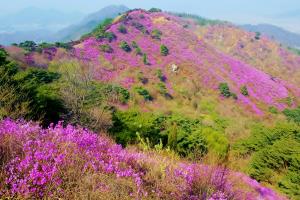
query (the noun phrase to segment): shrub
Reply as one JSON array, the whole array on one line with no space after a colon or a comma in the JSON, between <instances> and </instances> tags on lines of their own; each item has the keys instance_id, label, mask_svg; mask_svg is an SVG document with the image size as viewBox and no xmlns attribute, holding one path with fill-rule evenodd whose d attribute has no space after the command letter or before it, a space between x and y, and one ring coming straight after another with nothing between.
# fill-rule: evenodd
<instances>
[{"instance_id":1,"label":"shrub","mask_svg":"<svg viewBox=\"0 0 300 200\"><path fill-rule=\"evenodd\" d=\"M160 48L160 52L162 56L167 56L169 54L169 50L165 45L161 45Z\"/></svg>"},{"instance_id":2,"label":"shrub","mask_svg":"<svg viewBox=\"0 0 300 200\"><path fill-rule=\"evenodd\" d=\"M37 44L33 41L24 41L26 42L22 42L18 45L21 49L22 48L27 51L32 52L36 50L37 46Z\"/></svg>"},{"instance_id":3,"label":"shrub","mask_svg":"<svg viewBox=\"0 0 300 200\"><path fill-rule=\"evenodd\" d=\"M156 74L160 81L165 82L166 80L166 78L163 74L161 70L162 69L158 69L156 72Z\"/></svg>"},{"instance_id":4,"label":"shrub","mask_svg":"<svg viewBox=\"0 0 300 200\"><path fill-rule=\"evenodd\" d=\"M100 45L100 50L107 53L113 53L113 50L111 46L107 44L104 44Z\"/></svg>"},{"instance_id":5,"label":"shrub","mask_svg":"<svg viewBox=\"0 0 300 200\"><path fill-rule=\"evenodd\" d=\"M256 40L260 40L261 33L260 32L256 32L255 34L255 38Z\"/></svg>"},{"instance_id":6,"label":"shrub","mask_svg":"<svg viewBox=\"0 0 300 200\"><path fill-rule=\"evenodd\" d=\"M116 35L114 33L110 32L108 32L106 31L108 27L113 21L113 19L109 19L111 18L107 19L106 19L93 30L91 34L95 36L95 37L99 39L103 39L105 38L109 40L109 42L114 41L112 40L116 39Z\"/></svg>"},{"instance_id":7,"label":"shrub","mask_svg":"<svg viewBox=\"0 0 300 200\"><path fill-rule=\"evenodd\" d=\"M157 86L158 90L161 95L166 96L168 93L167 89L164 83L160 82L157 84Z\"/></svg>"},{"instance_id":8,"label":"shrub","mask_svg":"<svg viewBox=\"0 0 300 200\"><path fill-rule=\"evenodd\" d=\"M160 139L164 138L166 136L161 135L160 130L162 121L161 116L150 113L145 113L141 114L140 112L132 110L127 111L118 111L114 112L113 117L113 127L109 131L112 136L115 137L117 142L125 146L129 144L133 144L137 142L137 133L139 133L140 137L145 139L148 138L150 142L152 147L156 144L159 143Z\"/></svg>"},{"instance_id":9,"label":"shrub","mask_svg":"<svg viewBox=\"0 0 300 200\"><path fill-rule=\"evenodd\" d=\"M116 85L105 85L103 89L103 91L104 95L111 96L115 96L119 102L123 103L127 103L130 98L130 94L128 90L120 86Z\"/></svg>"},{"instance_id":10,"label":"shrub","mask_svg":"<svg viewBox=\"0 0 300 200\"><path fill-rule=\"evenodd\" d=\"M234 93L229 94L232 96L234 100L237 100L238 98L238 96Z\"/></svg>"},{"instance_id":11,"label":"shrub","mask_svg":"<svg viewBox=\"0 0 300 200\"><path fill-rule=\"evenodd\" d=\"M162 33L160 30L156 29L154 29L151 33L151 37L154 39L160 40L161 39Z\"/></svg>"},{"instance_id":12,"label":"shrub","mask_svg":"<svg viewBox=\"0 0 300 200\"><path fill-rule=\"evenodd\" d=\"M124 50L126 52L130 52L131 50L131 48L126 41L122 41L120 44L120 48Z\"/></svg>"},{"instance_id":13,"label":"shrub","mask_svg":"<svg viewBox=\"0 0 300 200\"><path fill-rule=\"evenodd\" d=\"M145 52L143 55L143 63L146 65L150 64L148 62L147 54Z\"/></svg>"},{"instance_id":14,"label":"shrub","mask_svg":"<svg viewBox=\"0 0 300 200\"><path fill-rule=\"evenodd\" d=\"M118 28L118 31L121 33L126 34L127 32L127 30L125 26L124 25L120 25Z\"/></svg>"},{"instance_id":15,"label":"shrub","mask_svg":"<svg viewBox=\"0 0 300 200\"><path fill-rule=\"evenodd\" d=\"M144 26L144 25L138 22L132 22L132 26L136 28L136 29L140 31L144 34L148 33L148 32Z\"/></svg>"},{"instance_id":16,"label":"shrub","mask_svg":"<svg viewBox=\"0 0 300 200\"><path fill-rule=\"evenodd\" d=\"M299 157L300 147L300 140L299 135L300 131L300 127L295 124L289 123L282 123L275 126L276 127L267 128L260 125L252 128L251 136L238 142L234 147L241 155L253 155L249 165L250 169L249 172L252 177L259 181L275 183L278 189L288 194L291 198L298 195L300 181L299 176L290 176L293 175L300 174L300 161Z\"/></svg>"},{"instance_id":17,"label":"shrub","mask_svg":"<svg viewBox=\"0 0 300 200\"><path fill-rule=\"evenodd\" d=\"M148 79L145 77L144 76L142 72L139 72L137 76L139 81L143 83L143 84L147 84L148 83Z\"/></svg>"},{"instance_id":18,"label":"shrub","mask_svg":"<svg viewBox=\"0 0 300 200\"><path fill-rule=\"evenodd\" d=\"M149 9L149 12L162 12L162 10L158 8L153 8Z\"/></svg>"},{"instance_id":19,"label":"shrub","mask_svg":"<svg viewBox=\"0 0 300 200\"><path fill-rule=\"evenodd\" d=\"M136 41L132 41L131 47L132 46L134 48L138 48L139 47Z\"/></svg>"},{"instance_id":20,"label":"shrub","mask_svg":"<svg viewBox=\"0 0 300 200\"><path fill-rule=\"evenodd\" d=\"M285 109L283 112L283 113L288 119L289 120L293 121L300 124L300 107L299 107L295 109Z\"/></svg>"},{"instance_id":21,"label":"shrub","mask_svg":"<svg viewBox=\"0 0 300 200\"><path fill-rule=\"evenodd\" d=\"M149 92L145 88L141 87L136 87L135 90L139 95L143 96L146 101L152 101L153 99Z\"/></svg>"},{"instance_id":22,"label":"shrub","mask_svg":"<svg viewBox=\"0 0 300 200\"><path fill-rule=\"evenodd\" d=\"M241 94L245 95L243 96L248 96L249 95L248 90L246 86L242 86L240 89Z\"/></svg>"},{"instance_id":23,"label":"shrub","mask_svg":"<svg viewBox=\"0 0 300 200\"><path fill-rule=\"evenodd\" d=\"M109 42L112 42L115 38L116 40L116 35L112 32L107 32L104 34L104 38L108 39Z\"/></svg>"},{"instance_id":24,"label":"shrub","mask_svg":"<svg viewBox=\"0 0 300 200\"><path fill-rule=\"evenodd\" d=\"M220 83L219 86L219 88L221 95L227 98L228 98L232 95L231 94L229 87L227 83Z\"/></svg>"},{"instance_id":25,"label":"shrub","mask_svg":"<svg viewBox=\"0 0 300 200\"><path fill-rule=\"evenodd\" d=\"M135 50L135 54L137 55L144 55L142 52L141 48L139 47L138 46ZM147 58L146 60L146 65L147 63ZM144 57L145 56L143 56L143 57ZM144 58L143 59L144 61ZM144 62L145 64L145 61Z\"/></svg>"},{"instance_id":26,"label":"shrub","mask_svg":"<svg viewBox=\"0 0 300 200\"><path fill-rule=\"evenodd\" d=\"M269 108L269 112L274 114L278 114L278 109L276 107L272 106L270 107Z\"/></svg>"}]
</instances>

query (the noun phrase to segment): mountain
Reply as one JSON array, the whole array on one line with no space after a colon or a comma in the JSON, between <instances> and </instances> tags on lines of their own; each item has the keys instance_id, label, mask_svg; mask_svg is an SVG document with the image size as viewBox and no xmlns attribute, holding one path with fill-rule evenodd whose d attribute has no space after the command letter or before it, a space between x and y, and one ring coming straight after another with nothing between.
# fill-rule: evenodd
<instances>
[{"instance_id":1,"label":"mountain","mask_svg":"<svg viewBox=\"0 0 300 200\"><path fill-rule=\"evenodd\" d=\"M0 16L0 44L7 45L14 43L19 43L25 40L33 40L37 42L44 41L54 41L52 34L61 29L78 21L82 18L83 14L78 12L74 12L66 13L55 10L44 9L32 7L29 7L15 13L7 15Z\"/></svg>"},{"instance_id":2,"label":"mountain","mask_svg":"<svg viewBox=\"0 0 300 200\"><path fill-rule=\"evenodd\" d=\"M291 198L297 199L299 195L299 158L297 153L299 145L300 121L299 117L300 93L300 56L291 51L271 38L248 31L230 23L203 19L193 15L173 14L163 12L158 9L145 10L135 9L126 12L112 20L105 20L94 30L78 40L66 43L36 45L31 43L24 43L18 46L5 47L10 59L18 63L23 68L18 72L4 59L5 53L0 55L9 73L18 73L12 77L13 86L22 94L23 85L35 88L34 98L27 98L33 108L49 110L46 122L52 122L53 113L65 123L75 124L95 130L104 130L118 143L131 150L140 149L151 154L152 158L162 153L176 159L184 156L184 161L201 162L212 165L215 169L224 168L227 175L230 170L248 174L264 185L270 187ZM184 175L185 179L165 180L176 185L166 188L167 194L175 196L162 196L153 199L207 199L209 193L199 194L199 188L208 185L209 181L196 186L193 178L198 174L195 168L186 167L191 174L179 171L175 177ZM135 169L142 170L146 186L142 189L158 188L158 192L151 192L159 195L165 184L161 179L168 178L162 172L169 173L172 168L168 163L165 167L159 168L148 175L144 165L136 167L130 166L130 172ZM284 199L278 196L269 197L263 196L273 190L263 188L255 181L251 179L251 187L260 194L247 189L248 193L238 197L230 192L212 199ZM93 151L98 159L103 150L89 149L99 145L84 140L90 137L84 135L85 139L78 137L79 143L68 137L72 142L71 148L80 144L81 149L87 144L89 153ZM244 192L243 178L231 176L230 180L238 180L237 188ZM93 160L90 167L85 159L82 163L89 172L94 169L99 169ZM2 96L12 103L12 108L17 107L7 94L10 90L2 89ZM60 107L51 106L56 102L62 103L68 112L60 115ZM57 141L63 141L65 130L58 130L62 138L55 133ZM18 177L11 184L22 183L17 172L10 177ZM15 115L20 114L9 106L3 113L11 112ZM20 127L16 123L8 120L8 127ZM44 141L52 136L36 133ZM51 180L44 190L53 186ZM159 177L157 182L152 180L152 176ZM118 187L114 185L112 190L119 192ZM132 193L133 189L127 189L125 193ZM109 164L109 174L114 169ZM69 126L67 133L73 134ZM28 102L21 102L20 108ZM184 196L177 197L187 190ZM24 97L28 91L25 86ZM11 135L20 135L18 131ZM141 155L140 159L149 159ZM130 163L134 164L136 160L132 159ZM45 115L38 115L37 120ZM27 185L20 185L21 190ZM184 187L176 188L184 183ZM32 195L37 195L34 189ZM21 126L27 130L28 126ZM122 159L126 154L121 154ZM110 195L107 199L113 199Z\"/></svg>"},{"instance_id":3,"label":"mountain","mask_svg":"<svg viewBox=\"0 0 300 200\"><path fill-rule=\"evenodd\" d=\"M248 25L243 25L240 27L248 31L255 32L259 32L271 38L272 38L286 46L292 47L295 48L300 48L300 34L295 33L291 32L279 27L272 25L268 24L264 24L254 25L246 24Z\"/></svg>"},{"instance_id":4,"label":"mountain","mask_svg":"<svg viewBox=\"0 0 300 200\"><path fill-rule=\"evenodd\" d=\"M81 36L92 31L97 25L107 18L114 18L122 13L123 13L129 10L130 9L126 7L121 5L119 6L115 6L114 5L103 8L100 10L85 17L79 24L75 24L65 28L59 31L55 34L54 38L59 41L67 41L79 39Z\"/></svg>"}]
</instances>

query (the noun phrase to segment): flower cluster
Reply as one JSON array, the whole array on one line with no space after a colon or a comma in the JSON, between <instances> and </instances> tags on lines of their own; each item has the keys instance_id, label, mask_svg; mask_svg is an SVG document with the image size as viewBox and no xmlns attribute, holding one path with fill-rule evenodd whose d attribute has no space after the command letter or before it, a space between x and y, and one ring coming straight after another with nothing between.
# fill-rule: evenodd
<instances>
[{"instance_id":1,"label":"flower cluster","mask_svg":"<svg viewBox=\"0 0 300 200\"><path fill-rule=\"evenodd\" d=\"M216 199L241 198L246 195L248 199L282 199L271 190L264 188L258 183L242 174L234 173L224 169L211 167L198 164L180 163L173 163L164 158L124 149L119 145L114 144L106 136L100 136L82 128L70 126L63 127L61 123L56 126L52 126L47 129L43 129L34 123L16 122L8 119L0 122L0 147L4 160L1 173L5 176L2 180L0 194L5 197L33 198L56 197L54 198L65 197L67 191L77 192L73 181L80 180L91 174L111 176L118 181L129 180L134 186L128 188L127 195L139 199L148 197L182 199L201 199L205 198ZM109 192L115 192L105 180L97 179L98 190ZM158 169L163 169L153 174L158 174L156 178L152 173ZM242 188L248 188L245 192ZM84 192L92 192L88 190Z\"/></svg>"}]
</instances>

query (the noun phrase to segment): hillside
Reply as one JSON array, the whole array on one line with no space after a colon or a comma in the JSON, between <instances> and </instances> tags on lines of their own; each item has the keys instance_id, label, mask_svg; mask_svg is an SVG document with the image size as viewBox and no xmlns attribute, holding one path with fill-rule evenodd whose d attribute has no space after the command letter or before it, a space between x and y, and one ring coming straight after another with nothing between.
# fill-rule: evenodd
<instances>
[{"instance_id":1,"label":"hillside","mask_svg":"<svg viewBox=\"0 0 300 200\"><path fill-rule=\"evenodd\" d=\"M246 24L248 25L243 25L240 27L248 31L255 32L259 32L266 36L267 36L276 40L282 44L286 46L288 46L296 48L300 48L300 34L290 32L279 27L272 25L268 24L264 24L254 25Z\"/></svg>"},{"instance_id":2,"label":"hillside","mask_svg":"<svg viewBox=\"0 0 300 200\"><path fill-rule=\"evenodd\" d=\"M217 51L214 47L198 37L193 31L183 28L186 22L172 16L160 13L149 13L138 10L132 12L118 20L109 27L107 31L114 33L117 37L110 42L104 40L98 41L94 38L87 39L75 46L75 56L80 59L85 59L93 63L97 67L96 76L99 80L116 81L123 84L128 79L136 77L127 77L126 73L133 70L138 67L138 70L146 74L150 67L154 71L160 69L166 77L166 85L170 94L176 96L190 82L196 83L196 86L204 90L211 89L216 89L220 83L224 82L228 83L232 92L236 93L238 101L235 103L242 104L250 110L258 114L262 114L263 107L259 109L258 104L263 104L267 106L274 106L279 109L283 109L287 106L284 102L285 99L290 98L299 97L299 88L292 84L288 84L285 80L273 77L271 73L262 71L240 60L231 57ZM134 48L129 53L118 47L122 41L126 41L130 46L133 40L147 56L149 63L143 64L141 56L135 55ZM102 53L98 46L107 44L112 48L113 53ZM165 57L160 54L160 45L166 45L169 50L169 54ZM245 96L240 93L241 86L246 86L249 92L249 96ZM155 29L161 32L160 39L155 39L151 34ZM118 29L122 24L126 26L127 32L126 34L119 33ZM171 68L172 64L178 66L178 72L174 73ZM299 68L293 66L291 73L299 72ZM299 57L294 56L296 64L299 62ZM98 56L106 61L101 62ZM282 53L289 53L282 49ZM111 65L115 69L108 69ZM150 80L155 77L147 77ZM189 77L188 81L185 77Z\"/></svg>"},{"instance_id":3,"label":"hillside","mask_svg":"<svg viewBox=\"0 0 300 200\"><path fill-rule=\"evenodd\" d=\"M227 22L208 20L190 15L166 13L158 9L144 10L135 8L113 19L106 19L89 33L82 36L79 40L68 43L36 44L29 41L8 47L0 51L1 80L0 97L0 117L38 121L44 128L51 127L42 131L39 126L10 120L2 121L3 131L9 126L15 127L9 132L3 132L4 137L16 137L12 142L22 143L21 138L30 143L30 135L32 128L38 139L46 143L50 140L54 143L56 154L68 143L80 154L82 167L87 161L85 155L88 154L93 161L88 168L88 173L83 172L79 175L85 180L90 175L101 181L122 178L107 187L130 200L132 195L138 199L159 199L161 194L164 199L281 199L299 199L299 166L300 100L300 56L282 46L270 38L246 31ZM225 194L219 194L218 186L208 178L198 179L204 168L218 171L220 167L230 174L223 185ZM66 179L73 177L72 171L66 171L72 175L61 174L64 189L69 192L65 198L74 198L71 193L76 190ZM68 165L57 164L60 169L75 169L73 153L66 150ZM104 146L112 151L103 151L102 141L107 141L108 136L124 148L106 142ZM174 169L175 176L183 176L187 180L167 179L167 174ZM42 193L57 182L43 182ZM79 128L84 127L107 136L97 136ZM95 170L100 164L109 168L109 173ZM177 173L182 163L186 163L187 171ZM77 129L71 126L64 129L59 121L79 127ZM48 132L56 136L53 141L42 133ZM236 178L246 180L246 187L240 185ZM23 195L22 184L15 193ZM19 183L19 178L11 179L10 184ZM89 188L81 188L82 194L93 189ZM99 161L97 155L103 155L105 159ZM119 158L124 171L120 172ZM6 192L13 192L8 184ZM92 199L101 194L97 190ZM52 129L52 123L61 125ZM76 182L75 186L82 187L82 183ZM89 155L91 148L96 155ZM33 188L32 195L39 195ZM17 164L10 169L19 169ZM144 198L138 195L151 195ZM17 152L24 156L23 150ZM207 193L207 187L213 191ZM62 194L55 193L57 198ZM158 173L154 168L161 169ZM31 180L30 174L25 174ZM113 199L118 197L106 196ZM171 183L167 187L164 183Z\"/></svg>"}]
</instances>

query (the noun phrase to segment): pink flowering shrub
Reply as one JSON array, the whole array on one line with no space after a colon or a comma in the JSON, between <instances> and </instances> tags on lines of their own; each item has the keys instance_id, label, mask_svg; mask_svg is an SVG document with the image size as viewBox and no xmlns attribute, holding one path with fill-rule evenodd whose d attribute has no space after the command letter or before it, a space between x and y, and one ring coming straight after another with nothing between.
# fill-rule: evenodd
<instances>
[{"instance_id":1,"label":"pink flowering shrub","mask_svg":"<svg viewBox=\"0 0 300 200\"><path fill-rule=\"evenodd\" d=\"M152 153L141 153L124 149L104 136L97 135L83 128L70 126L64 127L60 124L44 129L33 123L17 122L7 119L0 122L0 151L1 155L0 172L0 196L6 198L13 198L38 199L47 197L72 199L76 198L83 199L89 198L96 199L106 198L111 199L144 199L252 199L284 199L271 190L263 187L255 181L241 174L231 172L222 168L214 168L197 164L181 163Z\"/></svg>"}]
</instances>

